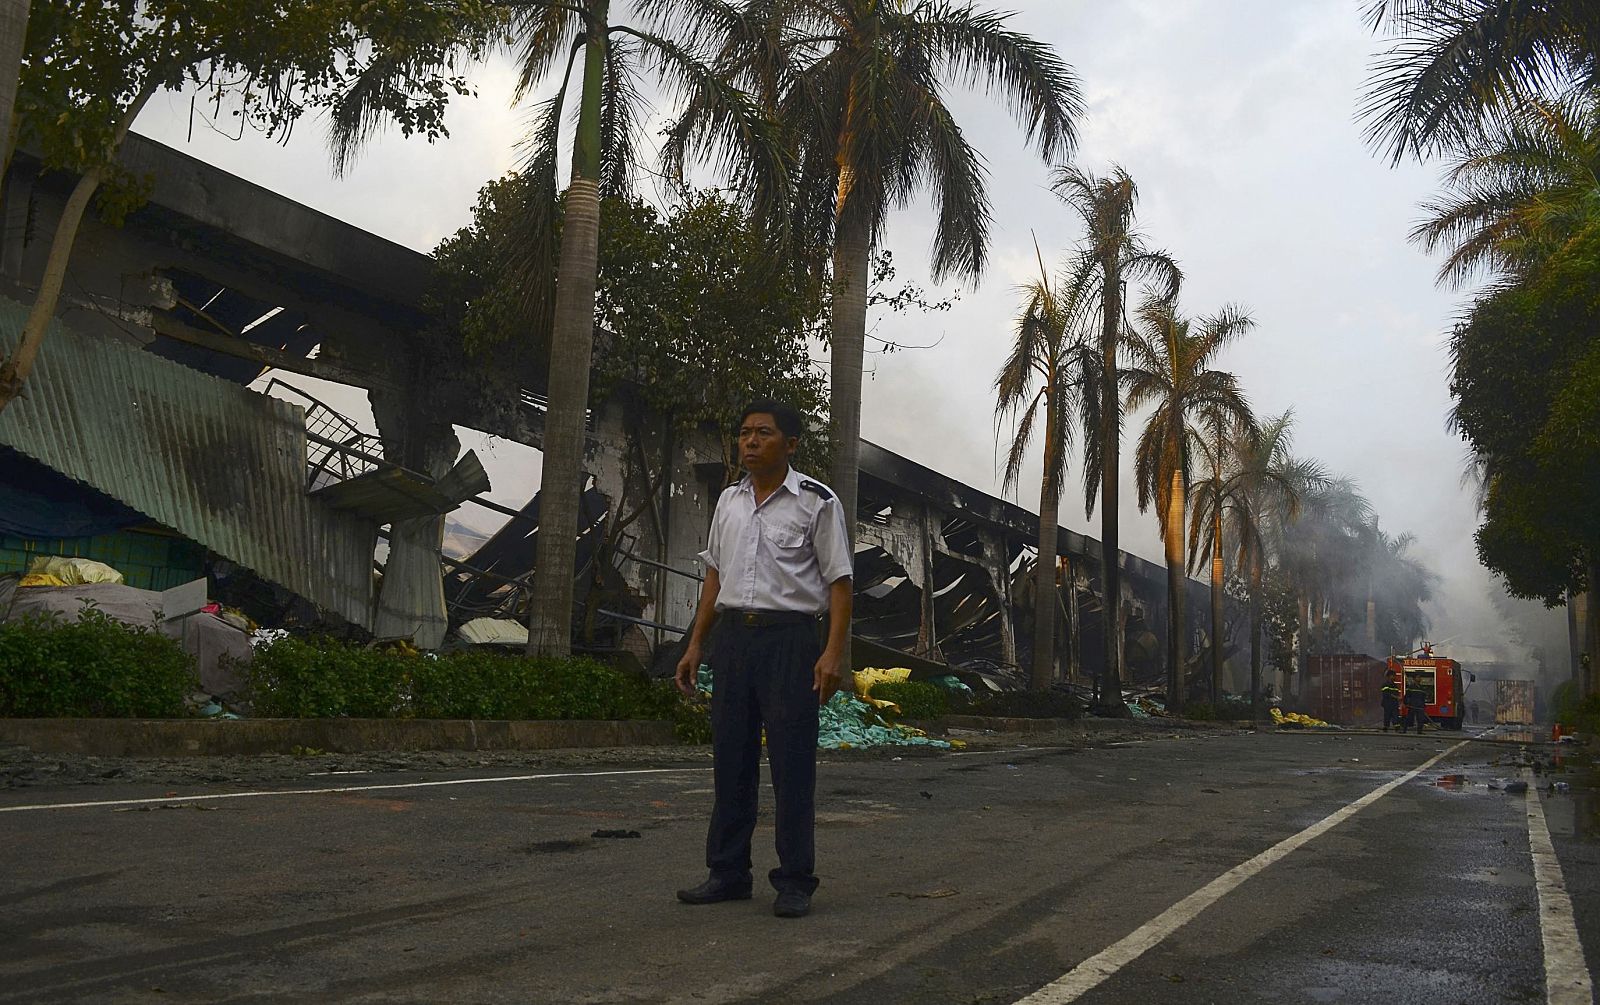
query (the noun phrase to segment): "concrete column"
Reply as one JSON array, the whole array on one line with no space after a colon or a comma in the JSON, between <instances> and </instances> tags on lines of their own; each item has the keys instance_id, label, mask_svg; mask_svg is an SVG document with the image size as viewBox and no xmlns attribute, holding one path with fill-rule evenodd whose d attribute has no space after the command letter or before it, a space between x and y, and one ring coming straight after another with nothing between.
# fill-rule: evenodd
<instances>
[{"instance_id":1,"label":"concrete column","mask_svg":"<svg viewBox=\"0 0 1600 1005\"><path fill-rule=\"evenodd\" d=\"M1079 685L1082 671L1081 636L1081 618L1079 604L1080 575L1077 563L1069 556L1062 556L1062 580L1066 591L1065 600L1067 619L1067 678L1074 685Z\"/></svg>"},{"instance_id":2,"label":"concrete column","mask_svg":"<svg viewBox=\"0 0 1600 1005\"><path fill-rule=\"evenodd\" d=\"M917 584L920 590L920 614L916 654L937 661L942 661L936 620L934 558L937 549L934 516L928 502L924 499L921 504L919 536L916 549L920 567L921 582Z\"/></svg>"},{"instance_id":3,"label":"concrete column","mask_svg":"<svg viewBox=\"0 0 1600 1005\"><path fill-rule=\"evenodd\" d=\"M1018 665L1017 645L1012 610L1012 593L1008 551L1003 536L989 531L981 535L983 551L983 566L994 584L998 598L1002 625L1001 632L1002 662L1014 666Z\"/></svg>"},{"instance_id":4,"label":"concrete column","mask_svg":"<svg viewBox=\"0 0 1600 1005\"><path fill-rule=\"evenodd\" d=\"M440 559L445 516L437 515L398 521L390 527L388 555L376 604L373 632L377 637L409 637L420 649L437 649L442 643L448 627ZM374 391L370 396L387 458L436 479L451 470L461 447L450 423L427 420L414 397Z\"/></svg>"}]
</instances>

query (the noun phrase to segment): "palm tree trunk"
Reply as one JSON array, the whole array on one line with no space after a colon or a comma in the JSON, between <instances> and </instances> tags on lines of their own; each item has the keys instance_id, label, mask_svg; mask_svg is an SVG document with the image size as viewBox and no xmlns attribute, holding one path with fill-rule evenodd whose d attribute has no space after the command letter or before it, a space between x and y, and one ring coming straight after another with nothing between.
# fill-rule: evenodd
<instances>
[{"instance_id":1,"label":"palm tree trunk","mask_svg":"<svg viewBox=\"0 0 1600 1005\"><path fill-rule=\"evenodd\" d=\"M871 242L871 234L865 213L846 211L854 177L848 165L841 165L836 204L836 226L831 304L830 405L832 425L832 488L839 497L852 546L855 542L859 471L861 394ZM842 664L847 670L851 667L850 637L847 632Z\"/></svg>"},{"instance_id":2,"label":"palm tree trunk","mask_svg":"<svg viewBox=\"0 0 1600 1005\"><path fill-rule=\"evenodd\" d=\"M1583 684L1579 688L1580 695L1587 697L1600 693L1600 608L1596 601L1600 599L1600 557L1591 556L1586 571L1588 581L1586 612L1586 645L1588 660L1588 665Z\"/></svg>"},{"instance_id":3,"label":"palm tree trunk","mask_svg":"<svg viewBox=\"0 0 1600 1005\"><path fill-rule=\"evenodd\" d=\"M0 0L0 196L3 196L5 175L9 167L18 132L17 120L14 113L15 102L19 87L20 65L23 56L30 6L29 0Z\"/></svg>"},{"instance_id":4,"label":"palm tree trunk","mask_svg":"<svg viewBox=\"0 0 1600 1005\"><path fill-rule=\"evenodd\" d=\"M1100 508L1105 655L1104 676L1100 689L1102 714L1115 717L1131 717L1121 694L1125 663L1125 643L1122 614L1122 591L1118 529L1120 462L1120 404L1117 371L1117 356L1121 326L1121 276L1116 261L1104 262L1103 316L1100 348L1102 357L1101 398L1102 426L1101 430L1102 456Z\"/></svg>"},{"instance_id":5,"label":"palm tree trunk","mask_svg":"<svg viewBox=\"0 0 1600 1005\"><path fill-rule=\"evenodd\" d=\"M1265 716L1265 704L1262 689L1262 599L1264 575L1261 558L1256 549L1251 548L1250 564L1249 612L1250 628L1250 659L1252 719L1259 723Z\"/></svg>"},{"instance_id":6,"label":"palm tree trunk","mask_svg":"<svg viewBox=\"0 0 1600 1005\"><path fill-rule=\"evenodd\" d=\"M1210 594L1211 632L1211 678L1209 692L1209 701L1215 707L1220 699L1220 681L1224 665L1222 645L1225 567L1222 552L1222 527L1221 506L1214 506L1212 534L1212 552Z\"/></svg>"},{"instance_id":7,"label":"palm tree trunk","mask_svg":"<svg viewBox=\"0 0 1600 1005\"><path fill-rule=\"evenodd\" d=\"M864 356L867 293L870 259L870 241L865 224L840 230L834 252L834 287L831 300L830 408L833 432L832 455L832 487L840 499L853 543L856 531L854 517L857 510L861 391Z\"/></svg>"},{"instance_id":8,"label":"palm tree trunk","mask_svg":"<svg viewBox=\"0 0 1600 1005\"><path fill-rule=\"evenodd\" d=\"M1077 566L1068 558L1064 564L1062 581L1066 592L1065 599L1067 618L1067 674L1069 682L1076 688L1081 682L1082 671L1081 658L1081 620L1077 587Z\"/></svg>"},{"instance_id":9,"label":"palm tree trunk","mask_svg":"<svg viewBox=\"0 0 1600 1005\"><path fill-rule=\"evenodd\" d=\"M1168 671L1168 709L1180 715L1187 701L1184 665L1185 633L1184 546L1183 536L1184 490L1182 471L1176 468L1171 475L1165 530L1165 548L1168 571L1169 606Z\"/></svg>"},{"instance_id":10,"label":"palm tree trunk","mask_svg":"<svg viewBox=\"0 0 1600 1005\"><path fill-rule=\"evenodd\" d=\"M103 168L92 167L79 177L64 206L56 228L38 289L15 351L0 364L0 413L21 393L22 388L34 365L59 301L60 293L82 218L102 180ZM111 151L118 150L133 122L154 93L154 83L145 86L125 111L113 135Z\"/></svg>"},{"instance_id":11,"label":"palm tree trunk","mask_svg":"<svg viewBox=\"0 0 1600 1005\"><path fill-rule=\"evenodd\" d=\"M607 48L608 0L591 0L579 125L574 147L572 177L566 196L555 297L535 574L530 605L528 654L544 656L570 655L579 508L581 500L598 260L600 145L600 102Z\"/></svg>"},{"instance_id":12,"label":"palm tree trunk","mask_svg":"<svg viewBox=\"0 0 1600 1005\"><path fill-rule=\"evenodd\" d=\"M1047 389L1045 448L1045 470L1042 478L1037 547L1033 650L1030 688L1035 691L1047 690L1054 681L1056 611L1058 591L1056 576L1057 570L1059 503L1057 468L1052 462L1059 447L1055 440L1054 432L1057 427L1057 404L1054 389Z\"/></svg>"}]
</instances>

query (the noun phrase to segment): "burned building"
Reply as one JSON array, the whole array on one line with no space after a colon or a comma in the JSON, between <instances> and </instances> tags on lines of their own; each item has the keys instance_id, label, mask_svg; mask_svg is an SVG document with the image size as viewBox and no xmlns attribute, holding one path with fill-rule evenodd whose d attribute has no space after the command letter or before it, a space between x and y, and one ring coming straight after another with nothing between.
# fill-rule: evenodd
<instances>
[{"instance_id":1,"label":"burned building","mask_svg":"<svg viewBox=\"0 0 1600 1005\"><path fill-rule=\"evenodd\" d=\"M487 502L488 477L475 455L461 453L455 425L541 448L544 398L532 382L494 402L460 392L441 360L424 298L432 260L139 136L128 137L123 166L153 181L150 201L117 228L86 219L75 249L56 322L22 398L0 413L0 573L43 551L120 561L152 588L199 574L253 577L277 592L372 633L437 647L468 621L523 617L538 528L538 498L518 510ZM1031 636L1035 516L872 443L863 443L856 566L858 650L880 661L912 658L1009 672ZM700 584L696 561L726 469L718 430L682 436L640 414L625 389L593 409L579 552L578 631L585 646L630 650L644 661L679 637L692 618ZM36 161L18 153L0 207L0 349L14 346L71 179L40 173ZM1100 665L1105 647L1099 542L1062 529L1052 561L1060 569L1060 667L1063 678ZM1136 680L1159 680L1166 605L1166 569L1123 552L1127 654ZM268 396L248 386L269 369L335 381L367 392L378 429L371 435L305 391ZM445 559L440 547L446 515L462 504L498 509L508 521L470 555ZM1189 581L1191 609L1202 610L1206 586Z\"/></svg>"}]
</instances>

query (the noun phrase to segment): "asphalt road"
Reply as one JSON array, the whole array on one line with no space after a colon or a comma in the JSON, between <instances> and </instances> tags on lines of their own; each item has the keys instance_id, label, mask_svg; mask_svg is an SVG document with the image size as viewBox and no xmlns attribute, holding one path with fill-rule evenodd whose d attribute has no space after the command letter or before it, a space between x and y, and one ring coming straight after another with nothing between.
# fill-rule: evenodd
<instances>
[{"instance_id":1,"label":"asphalt road","mask_svg":"<svg viewBox=\"0 0 1600 1005\"><path fill-rule=\"evenodd\" d=\"M1461 735L1209 734L1083 750L1037 748L825 762L819 774L821 886L810 918L774 919L767 890L746 902L692 908L675 903L673 889L698 882L711 779L705 761L542 772L516 778L465 773L320 775L280 787L101 785L0 792L0 1002L59 1002L1016 1003L1274 1002L1493 1003L1546 1002L1546 930L1535 885L1527 797L1486 787L1519 772L1517 743L1461 742ZM1564 772L1574 790L1537 796L1564 876L1589 973L1600 969L1600 802L1585 771ZM770 820L755 834L758 875L772 864ZM1077 992L1060 983L1093 972L1104 978ZM1405 780L1352 812L1345 808L1400 778ZM351 788L348 792L283 793L283 788Z\"/></svg>"}]
</instances>

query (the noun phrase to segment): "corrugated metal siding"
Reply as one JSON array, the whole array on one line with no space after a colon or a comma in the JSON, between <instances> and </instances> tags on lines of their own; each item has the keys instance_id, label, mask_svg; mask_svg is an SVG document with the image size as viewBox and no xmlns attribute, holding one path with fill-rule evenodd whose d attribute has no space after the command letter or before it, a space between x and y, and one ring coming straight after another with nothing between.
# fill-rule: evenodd
<instances>
[{"instance_id":1,"label":"corrugated metal siding","mask_svg":"<svg viewBox=\"0 0 1600 1005\"><path fill-rule=\"evenodd\" d=\"M356 623L370 626L375 523L338 511L306 496L306 442L302 409L130 347L78 335L58 321L49 333L22 396L0 413L0 442L142 512L262 576ZM0 297L0 345L8 354L17 342L27 311L16 302Z\"/></svg>"},{"instance_id":2,"label":"corrugated metal siding","mask_svg":"<svg viewBox=\"0 0 1600 1005\"><path fill-rule=\"evenodd\" d=\"M1360 654L1334 654L1307 657L1307 682L1304 698L1311 715L1329 722L1346 725L1381 721L1381 690L1388 671L1385 662Z\"/></svg>"}]
</instances>

